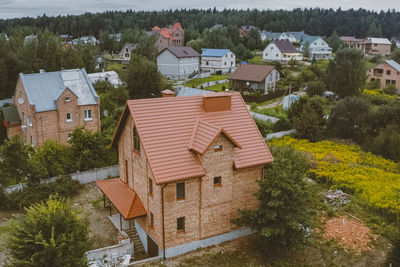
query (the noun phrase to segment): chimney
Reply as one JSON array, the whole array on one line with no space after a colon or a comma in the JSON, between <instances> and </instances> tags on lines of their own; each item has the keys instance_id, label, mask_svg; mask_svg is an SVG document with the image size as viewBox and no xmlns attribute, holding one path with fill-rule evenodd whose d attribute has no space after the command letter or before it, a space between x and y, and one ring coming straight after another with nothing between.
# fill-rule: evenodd
<instances>
[{"instance_id":1,"label":"chimney","mask_svg":"<svg viewBox=\"0 0 400 267\"><path fill-rule=\"evenodd\" d=\"M168 89L164 90L160 93L162 93L162 97L175 97L175 93L172 91Z\"/></svg>"},{"instance_id":2,"label":"chimney","mask_svg":"<svg viewBox=\"0 0 400 267\"><path fill-rule=\"evenodd\" d=\"M210 112L227 111L231 110L231 98L232 94L228 93L211 93L203 96L203 100L202 105L205 112Z\"/></svg>"}]
</instances>

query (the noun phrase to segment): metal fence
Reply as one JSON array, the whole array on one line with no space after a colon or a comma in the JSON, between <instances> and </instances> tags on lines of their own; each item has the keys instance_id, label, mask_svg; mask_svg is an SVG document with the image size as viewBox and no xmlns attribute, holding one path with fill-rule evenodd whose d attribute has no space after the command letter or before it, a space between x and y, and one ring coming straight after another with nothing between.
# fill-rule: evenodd
<instances>
[{"instance_id":1,"label":"metal fence","mask_svg":"<svg viewBox=\"0 0 400 267\"><path fill-rule=\"evenodd\" d=\"M104 167L86 171L70 174L72 179L79 181L80 184L87 184L93 182L97 180L103 180L109 177L113 178L115 177L119 177L120 174L119 165ZM10 186L4 189L7 194L10 194L15 191L21 190L25 187L26 183L22 183ZM54 177L41 180L41 183L47 183L54 182L62 176L57 176L59 177Z\"/></svg>"}]
</instances>

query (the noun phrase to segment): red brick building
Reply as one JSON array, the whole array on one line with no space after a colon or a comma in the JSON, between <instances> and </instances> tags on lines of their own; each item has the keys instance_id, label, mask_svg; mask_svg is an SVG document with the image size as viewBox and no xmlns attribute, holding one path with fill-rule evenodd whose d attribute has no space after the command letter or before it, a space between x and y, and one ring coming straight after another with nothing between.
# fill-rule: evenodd
<instances>
[{"instance_id":1,"label":"red brick building","mask_svg":"<svg viewBox=\"0 0 400 267\"><path fill-rule=\"evenodd\" d=\"M174 25L167 28L160 28L157 26L153 27L152 32L153 34L157 34L158 36L156 43L156 46L159 51L171 46L184 46L184 31L180 24L181 23L174 23Z\"/></svg>"},{"instance_id":2,"label":"red brick building","mask_svg":"<svg viewBox=\"0 0 400 267\"><path fill-rule=\"evenodd\" d=\"M250 234L251 230L247 228L240 228L231 223L231 219L237 217L239 209L256 209L260 203L253 194L258 188L257 180L263 179L263 167L274 159L239 93L213 93L202 96L173 97L172 92L163 92L166 97L128 101L122 115L111 146L118 148L121 178L96 182L99 187L124 219L129 221L129 225L135 227L147 253L151 256L161 255L165 257L171 257L193 250Z\"/></svg>"},{"instance_id":3,"label":"red brick building","mask_svg":"<svg viewBox=\"0 0 400 267\"><path fill-rule=\"evenodd\" d=\"M21 135L26 144L41 146L46 140L55 140L62 144L68 143L68 136L76 127L84 127L89 130L94 131L100 131L100 99L93 87L90 79L84 69L74 69L54 72L44 72L33 74L24 74L20 73L17 83L14 95L14 104L18 112L20 123L9 124L7 131L9 135L17 134ZM11 129L16 126L20 129Z\"/></svg>"}]
</instances>

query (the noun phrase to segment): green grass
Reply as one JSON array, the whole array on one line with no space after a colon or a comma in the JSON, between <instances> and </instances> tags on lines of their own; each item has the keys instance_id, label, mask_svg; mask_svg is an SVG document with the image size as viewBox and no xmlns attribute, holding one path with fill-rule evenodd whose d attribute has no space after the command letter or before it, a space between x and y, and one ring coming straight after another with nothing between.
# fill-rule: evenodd
<instances>
[{"instance_id":1,"label":"green grass","mask_svg":"<svg viewBox=\"0 0 400 267\"><path fill-rule=\"evenodd\" d=\"M210 77L204 78L196 78L186 82L185 85L185 86L195 88L206 82L212 81L223 80L227 78L227 76L225 75L211 75Z\"/></svg>"},{"instance_id":2,"label":"green grass","mask_svg":"<svg viewBox=\"0 0 400 267\"><path fill-rule=\"evenodd\" d=\"M248 63L253 64L260 64L262 60L262 55L255 55L253 58L248 60Z\"/></svg>"},{"instance_id":3,"label":"green grass","mask_svg":"<svg viewBox=\"0 0 400 267\"><path fill-rule=\"evenodd\" d=\"M286 111L283 110L283 105L279 105L279 106L271 108L265 109L260 109L256 110L256 112L270 116L272 116L281 119L287 119L287 115Z\"/></svg>"},{"instance_id":4,"label":"green grass","mask_svg":"<svg viewBox=\"0 0 400 267\"><path fill-rule=\"evenodd\" d=\"M224 84L220 84L204 88L204 89L218 92L224 92L223 88L221 87L225 86L225 89L229 89L229 83L222 83Z\"/></svg>"},{"instance_id":5,"label":"green grass","mask_svg":"<svg viewBox=\"0 0 400 267\"><path fill-rule=\"evenodd\" d=\"M378 64L365 60L364 60L366 68L368 69Z\"/></svg>"}]
</instances>

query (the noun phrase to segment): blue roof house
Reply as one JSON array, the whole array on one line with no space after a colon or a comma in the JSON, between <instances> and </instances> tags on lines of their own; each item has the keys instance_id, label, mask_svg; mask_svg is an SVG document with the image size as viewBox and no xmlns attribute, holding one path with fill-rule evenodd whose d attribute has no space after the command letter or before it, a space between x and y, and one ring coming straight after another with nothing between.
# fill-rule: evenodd
<instances>
[{"instance_id":1,"label":"blue roof house","mask_svg":"<svg viewBox=\"0 0 400 267\"><path fill-rule=\"evenodd\" d=\"M236 64L236 57L234 53L228 49L215 49L203 48L201 56L201 68L203 72L219 73L224 74L233 72L235 68Z\"/></svg>"}]
</instances>

